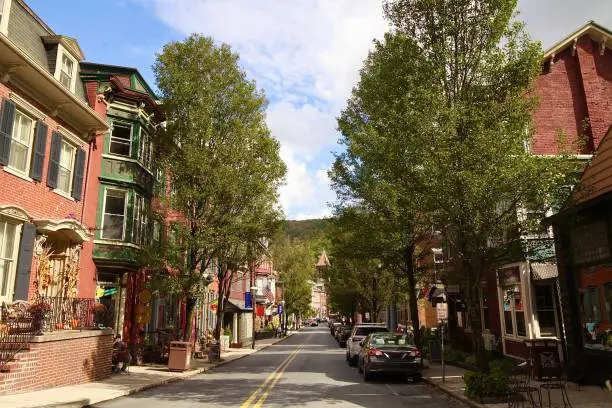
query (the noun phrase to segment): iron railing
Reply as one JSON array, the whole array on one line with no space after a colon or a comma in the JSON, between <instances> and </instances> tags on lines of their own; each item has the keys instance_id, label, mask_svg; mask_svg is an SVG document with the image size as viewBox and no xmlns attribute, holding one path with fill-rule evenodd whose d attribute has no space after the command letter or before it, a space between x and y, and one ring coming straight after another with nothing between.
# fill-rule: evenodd
<instances>
[{"instance_id":1,"label":"iron railing","mask_svg":"<svg viewBox=\"0 0 612 408\"><path fill-rule=\"evenodd\" d=\"M83 330L94 329L102 327L110 327L112 323L112 310L98 303L92 298L45 297L41 301L49 305L51 310L45 314L43 331L48 332L62 330Z\"/></svg>"},{"instance_id":2,"label":"iron railing","mask_svg":"<svg viewBox=\"0 0 612 408\"><path fill-rule=\"evenodd\" d=\"M35 323L36 320L41 321L41 319L36 319L37 314L29 311L29 303L22 301L18 301L11 304L2 304L0 310L0 372L5 372L10 369L9 364L19 352L27 349L31 340L41 325Z\"/></svg>"}]
</instances>

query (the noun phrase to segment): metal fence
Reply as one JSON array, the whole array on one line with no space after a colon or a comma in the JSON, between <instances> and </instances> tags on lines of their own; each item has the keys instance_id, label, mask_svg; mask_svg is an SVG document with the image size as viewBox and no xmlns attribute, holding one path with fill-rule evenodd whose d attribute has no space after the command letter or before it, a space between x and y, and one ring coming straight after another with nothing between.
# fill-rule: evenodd
<instances>
[{"instance_id":1,"label":"metal fence","mask_svg":"<svg viewBox=\"0 0 612 408\"><path fill-rule=\"evenodd\" d=\"M29 312L27 302L20 301L8 305L2 304L0 310L0 372L9 371L9 364L17 353L27 348L32 338L36 333L37 328L34 322L34 315Z\"/></svg>"},{"instance_id":2,"label":"metal fence","mask_svg":"<svg viewBox=\"0 0 612 408\"><path fill-rule=\"evenodd\" d=\"M53 297L45 297L40 300L49 305L49 311L45 314L43 331L48 332L62 330L84 330L110 326L112 322L112 311L97 302L92 298L75 298Z\"/></svg>"}]
</instances>

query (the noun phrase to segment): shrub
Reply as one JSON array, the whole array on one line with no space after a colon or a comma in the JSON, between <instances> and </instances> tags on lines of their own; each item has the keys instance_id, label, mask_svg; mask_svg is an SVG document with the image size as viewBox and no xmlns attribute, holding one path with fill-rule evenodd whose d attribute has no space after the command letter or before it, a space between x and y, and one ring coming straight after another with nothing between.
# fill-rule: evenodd
<instances>
[{"instance_id":1,"label":"shrub","mask_svg":"<svg viewBox=\"0 0 612 408\"><path fill-rule=\"evenodd\" d=\"M469 398L475 400L480 400L484 398L498 398L505 397L509 394L508 381L507 375L498 367L494 367L488 373L480 372L466 372L463 377L465 385L465 395Z\"/></svg>"}]
</instances>

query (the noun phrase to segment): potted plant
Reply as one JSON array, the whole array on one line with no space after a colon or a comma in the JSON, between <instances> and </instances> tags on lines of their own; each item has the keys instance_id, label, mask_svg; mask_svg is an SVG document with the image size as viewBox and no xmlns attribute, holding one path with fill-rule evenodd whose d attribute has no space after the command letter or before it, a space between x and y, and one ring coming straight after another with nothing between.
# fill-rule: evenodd
<instances>
[{"instance_id":1,"label":"potted plant","mask_svg":"<svg viewBox=\"0 0 612 408\"><path fill-rule=\"evenodd\" d=\"M32 322L35 335L42 335L44 321L46 314L52 310L52 308L50 304L44 301L38 301L28 306L28 311L32 318Z\"/></svg>"}]
</instances>

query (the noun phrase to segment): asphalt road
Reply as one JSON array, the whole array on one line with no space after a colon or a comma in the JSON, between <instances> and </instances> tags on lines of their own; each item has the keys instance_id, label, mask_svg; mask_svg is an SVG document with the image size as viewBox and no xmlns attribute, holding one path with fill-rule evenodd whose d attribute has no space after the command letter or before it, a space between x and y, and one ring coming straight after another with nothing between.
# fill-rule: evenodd
<instances>
[{"instance_id":1,"label":"asphalt road","mask_svg":"<svg viewBox=\"0 0 612 408\"><path fill-rule=\"evenodd\" d=\"M189 379L104 403L95 405L99 408L119 408L136 407L140 408L233 407L247 408L268 407L327 407L342 408L357 407L394 408L407 407L430 408L458 408L463 406L428 385L421 383L411 383L403 379L382 378L366 383L354 367L349 367L345 359L345 350L340 348L330 334L327 326L322 324L319 328L308 328L291 336L286 340L253 354Z\"/></svg>"}]
</instances>

